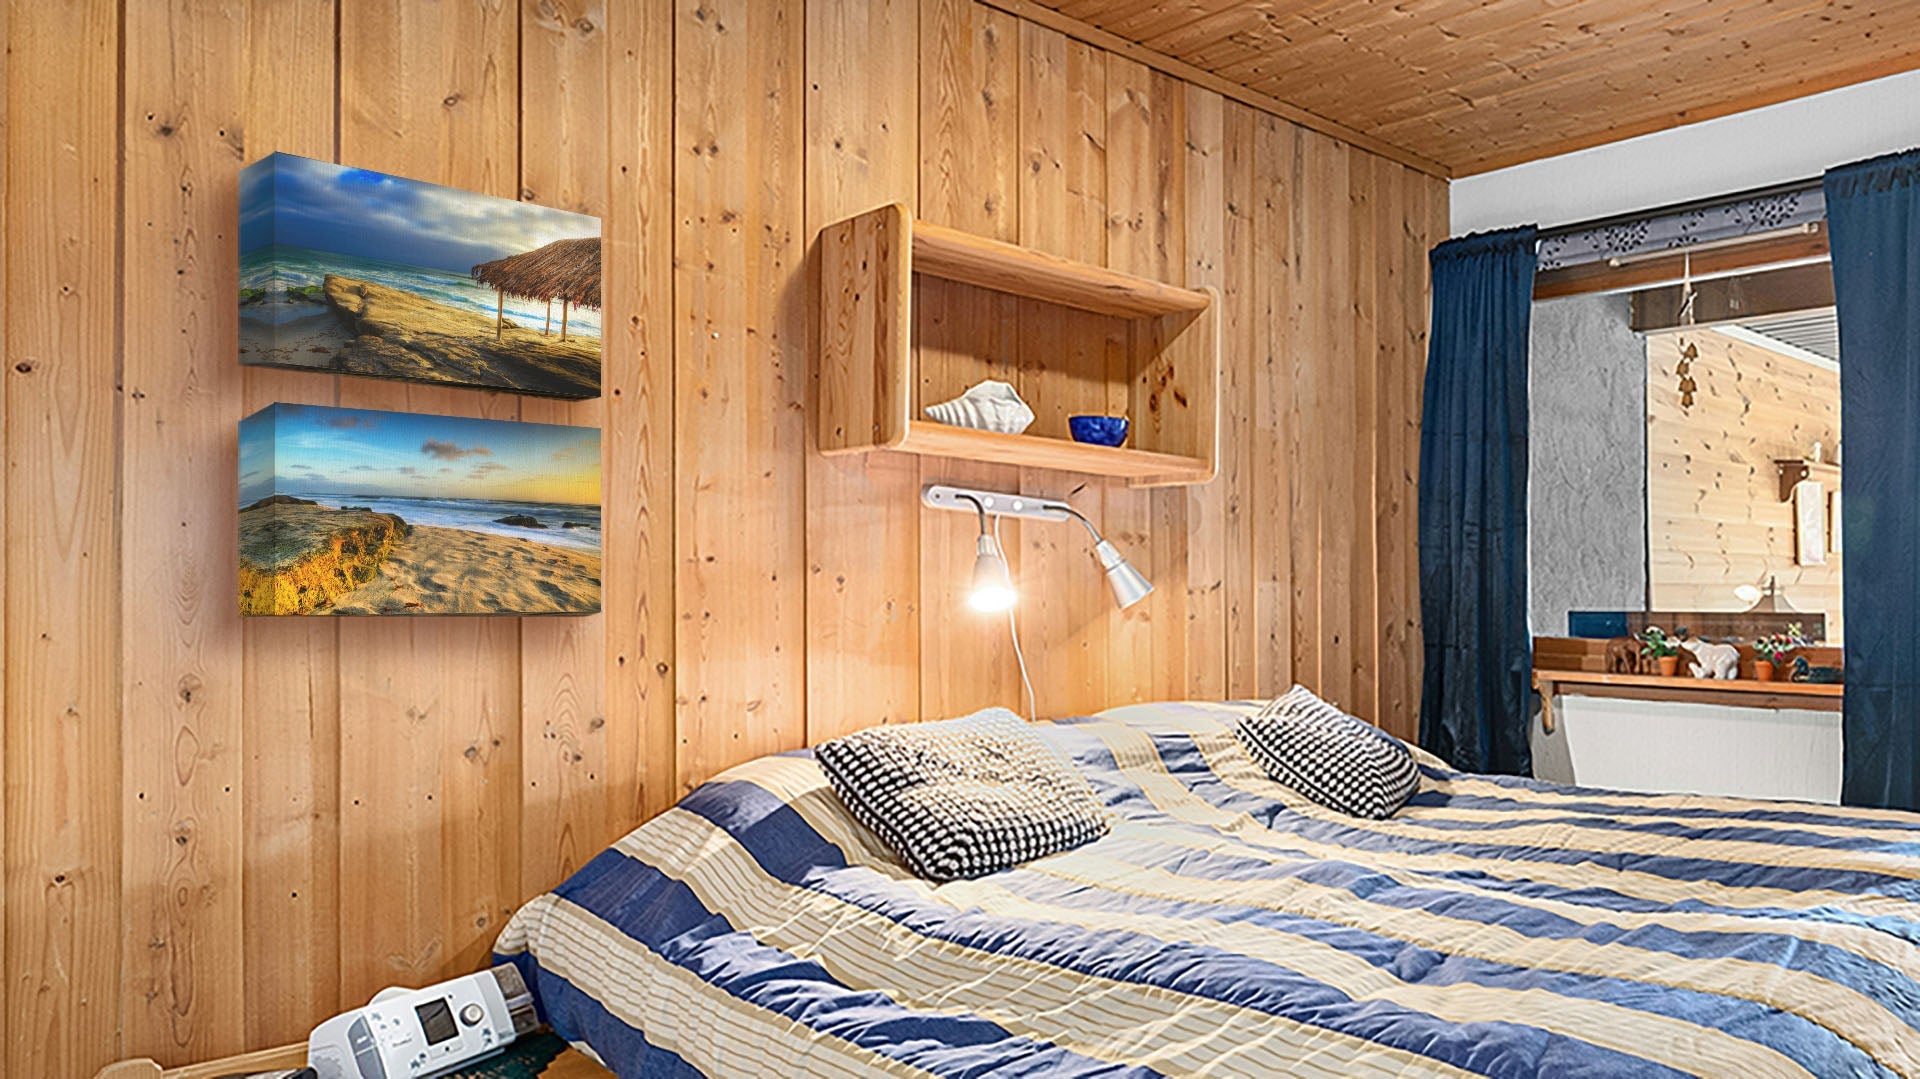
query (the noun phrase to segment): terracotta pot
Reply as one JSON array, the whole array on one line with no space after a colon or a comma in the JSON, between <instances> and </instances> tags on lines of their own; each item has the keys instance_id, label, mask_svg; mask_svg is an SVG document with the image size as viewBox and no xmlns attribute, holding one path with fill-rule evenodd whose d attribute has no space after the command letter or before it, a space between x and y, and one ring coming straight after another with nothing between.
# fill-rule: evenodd
<instances>
[{"instance_id":1,"label":"terracotta pot","mask_svg":"<svg viewBox=\"0 0 1920 1079\"><path fill-rule=\"evenodd\" d=\"M1775 664L1770 661L1756 659L1755 664L1755 676L1758 681L1769 682L1774 680L1775 672Z\"/></svg>"},{"instance_id":2,"label":"terracotta pot","mask_svg":"<svg viewBox=\"0 0 1920 1079\"><path fill-rule=\"evenodd\" d=\"M1677 673L1679 660L1677 655L1656 656L1659 675L1666 677L1672 677Z\"/></svg>"}]
</instances>

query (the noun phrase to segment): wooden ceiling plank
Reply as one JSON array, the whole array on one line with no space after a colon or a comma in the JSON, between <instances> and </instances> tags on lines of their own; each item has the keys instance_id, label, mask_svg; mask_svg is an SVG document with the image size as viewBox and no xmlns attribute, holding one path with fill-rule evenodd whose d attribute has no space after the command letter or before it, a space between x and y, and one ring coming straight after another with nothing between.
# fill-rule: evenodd
<instances>
[{"instance_id":1,"label":"wooden ceiling plank","mask_svg":"<svg viewBox=\"0 0 1920 1079\"><path fill-rule=\"evenodd\" d=\"M1635 72L1659 66L1670 47L1666 43L1702 24L1722 19L1722 8L1700 7L1678 19L1655 13L1642 13L1641 21L1603 32L1596 23L1582 23L1573 34L1533 34L1522 44L1487 43L1486 36L1455 35L1436 23L1424 27L1424 37L1441 39L1446 48L1422 51L1412 39L1389 43L1400 72L1419 71L1418 79L1394 81L1356 72L1362 83L1351 87L1355 74L1295 86L1282 79L1271 84L1267 92L1302 94L1311 98L1350 99L1363 109L1364 103L1399 98L1402 110L1426 116L1422 99L1473 102L1518 86L1535 87L1563 78ZM1605 54L1619 47L1609 34L1646 33L1657 29L1663 37L1662 49L1634 54L1630 64L1611 63ZM1771 7L1779 14L1766 21L1796 17L1810 7L1821 7L1829 0L1805 0L1799 8ZM1387 121L1386 115L1365 115L1360 126L1369 131ZM1508 32L1525 26L1523 21L1501 27Z\"/></svg>"},{"instance_id":2,"label":"wooden ceiling plank","mask_svg":"<svg viewBox=\"0 0 1920 1079\"><path fill-rule=\"evenodd\" d=\"M1236 20L1243 25L1265 21L1271 18L1274 5L1270 0L1191 0L1183 4L1169 6L1156 18L1132 20L1126 32L1112 31L1149 47L1173 55L1183 55L1189 39L1200 41L1210 40L1207 25L1217 25L1220 19Z\"/></svg>"},{"instance_id":3,"label":"wooden ceiling plank","mask_svg":"<svg viewBox=\"0 0 1920 1079\"><path fill-rule=\"evenodd\" d=\"M1417 5L1438 2L1461 2L1457 0L1411 0L1411 4L1383 5L1374 0L1319 0L1303 3L1299 0L1277 3L1273 0L1183 0L1174 4L1162 0L1143 11L1136 5L1127 14L1119 15L1107 9L1086 20L1092 24L1134 41L1156 48L1155 40L1203 17L1231 9L1255 12L1263 17L1292 17L1345 19L1370 8ZM1104 9L1118 5L1098 5Z\"/></svg>"},{"instance_id":4,"label":"wooden ceiling plank","mask_svg":"<svg viewBox=\"0 0 1920 1079\"><path fill-rule=\"evenodd\" d=\"M1407 37L1378 48L1358 45L1348 39L1306 36L1307 32L1283 24L1266 30L1266 39L1281 40L1290 34L1299 36L1300 45L1282 51L1248 34L1194 58L1195 62L1237 82L1315 99L1366 122L1367 109L1410 100L1419 103L1437 95L1450 97L1449 86L1463 68L1507 76L1511 70L1495 57L1466 55L1441 62L1415 62L1418 49L1405 44L1422 36L1440 39L1440 31L1434 26L1411 27Z\"/></svg>"},{"instance_id":5,"label":"wooden ceiling plank","mask_svg":"<svg viewBox=\"0 0 1920 1079\"><path fill-rule=\"evenodd\" d=\"M1773 28L1773 36L1750 35L1734 40L1708 38L1662 50L1654 60L1626 70L1568 70L1564 74L1536 79L1508 93L1475 98L1471 87L1462 89L1471 104L1459 103L1415 119L1368 126L1369 130L1384 137L1429 124L1445 124L1450 117L1473 114L1484 117L1506 113L1526 114L1536 108L1546 111L1553 100L1579 100L1587 112L1615 117L1622 122L1668 112L1662 102L1687 90L1707 100L1723 100L1729 91L1750 83L1760 66L1748 58L1756 41L1763 50L1776 41L1787 42L1803 39L1808 33L1795 23ZM1874 36L1851 28L1833 31L1845 35ZM1910 55L1897 44L1890 49L1897 56ZM1782 82L1795 78L1782 71ZM1920 18L1911 31L1920 31ZM1517 97L1516 107L1505 107Z\"/></svg>"},{"instance_id":6,"label":"wooden ceiling plank","mask_svg":"<svg viewBox=\"0 0 1920 1079\"><path fill-rule=\"evenodd\" d=\"M1725 0L1715 5L1687 5L1678 9L1658 4L1583 4L1573 7L1542 3L1529 10L1516 4L1478 7L1445 20L1445 38L1466 42L1491 42L1502 51L1514 48L1554 56L1559 45L1603 39L1615 34L1658 28L1664 35L1691 24L1738 18L1747 7L1767 7L1763 0Z\"/></svg>"},{"instance_id":7,"label":"wooden ceiling plank","mask_svg":"<svg viewBox=\"0 0 1920 1079\"><path fill-rule=\"evenodd\" d=\"M1076 2L1049 5L1069 17L1129 38L1140 20L1151 19L1169 7L1186 7L1186 4L1169 5L1165 0L1080 0Z\"/></svg>"},{"instance_id":8,"label":"wooden ceiling plank","mask_svg":"<svg viewBox=\"0 0 1920 1079\"><path fill-rule=\"evenodd\" d=\"M1282 69L1291 69L1338 61L1351 52L1350 46L1328 30L1320 20L1363 20L1369 17L1366 10L1354 12L1336 11L1313 17L1294 8L1278 12L1249 3L1243 7L1259 15L1258 20L1237 25L1230 33L1220 34L1218 20L1212 26L1197 26L1146 40L1148 45L1224 75L1226 65L1252 63ZM1399 12L1398 5L1378 5L1382 9Z\"/></svg>"},{"instance_id":9,"label":"wooden ceiling plank","mask_svg":"<svg viewBox=\"0 0 1920 1079\"><path fill-rule=\"evenodd\" d=\"M1383 63L1408 68L1420 67L1429 62L1454 58L1435 51L1422 55L1407 51L1428 40L1436 50L1457 47L1473 50L1478 36L1452 31L1445 24L1487 9L1475 0L1436 0L1418 11L1398 4L1369 4L1354 10L1315 15L1294 11L1274 21L1278 27L1302 39L1305 47L1323 50L1328 55L1311 59L1330 59L1359 50L1372 54ZM1543 20L1531 12L1518 20L1536 26Z\"/></svg>"},{"instance_id":10,"label":"wooden ceiling plank","mask_svg":"<svg viewBox=\"0 0 1920 1079\"><path fill-rule=\"evenodd\" d=\"M1238 4L1188 22L1164 33L1142 37L1141 44L1175 57L1193 56L1218 43L1239 40L1248 35L1258 35L1265 31L1271 32L1272 22L1267 13L1256 9L1255 5ZM1286 42L1284 35L1274 33L1282 44Z\"/></svg>"},{"instance_id":11,"label":"wooden ceiling plank","mask_svg":"<svg viewBox=\"0 0 1920 1079\"><path fill-rule=\"evenodd\" d=\"M1733 112L1920 66L1920 59L1899 50L1858 58L1859 50L1831 43L1829 54L1853 53L1858 62L1839 72L1804 62L1791 66L1751 62L1745 45L1710 43L1664 57L1653 68L1577 80L1561 80L1455 106L1424 117L1370 127L1371 133L1445 157L1459 158L1458 147L1506 147L1509 159L1524 160L1547 154L1546 146L1574 142L1590 145ZM1568 100L1582 102L1578 112L1561 105ZM1701 77L1697 72L1723 70L1716 77ZM1920 27L1890 33L1911 35ZM1785 36L1801 37L1790 28ZM1833 31L1851 36L1854 30Z\"/></svg>"},{"instance_id":12,"label":"wooden ceiling plank","mask_svg":"<svg viewBox=\"0 0 1920 1079\"><path fill-rule=\"evenodd\" d=\"M1388 158L1437 178L1449 178L1446 168L1439 163L1285 102L1253 91L1184 62L1119 37L1030 0L978 0L985 5L1015 15L1197 85L1334 138L1355 147Z\"/></svg>"},{"instance_id":13,"label":"wooden ceiling plank","mask_svg":"<svg viewBox=\"0 0 1920 1079\"><path fill-rule=\"evenodd\" d=\"M1920 35L1920 4L1837 0L1723 0L1708 5L1670 0L1317 0L1303 3L1278 0L1068 0L1047 5L1090 20L1099 29L1352 132L1362 132L1425 159L1477 171L1686 123L1920 67L1910 43Z\"/></svg>"},{"instance_id":14,"label":"wooden ceiling plank","mask_svg":"<svg viewBox=\"0 0 1920 1079\"><path fill-rule=\"evenodd\" d=\"M1640 4L1610 5L1589 0L1572 9L1551 0L1507 0L1493 5L1466 0L1446 0L1414 15L1393 4L1370 9L1372 17L1358 16L1338 27L1337 38L1378 49L1406 49L1425 39L1439 44L1435 51L1404 58L1416 64L1448 63L1472 54L1509 55L1516 49L1538 48L1550 54L1569 43L1605 36L1623 25L1673 26L1736 14L1746 5L1764 4L1764 0L1729 0L1707 7L1690 7L1681 15Z\"/></svg>"},{"instance_id":15,"label":"wooden ceiling plank","mask_svg":"<svg viewBox=\"0 0 1920 1079\"><path fill-rule=\"evenodd\" d=\"M1420 10L1398 4L1364 4L1352 7L1313 12L1295 9L1271 13L1265 21L1300 42L1301 47L1325 52L1328 59L1374 45L1391 45L1409 33L1433 27L1441 18L1479 7L1475 0L1435 0ZM1398 63L1400 57L1387 55L1381 58Z\"/></svg>"},{"instance_id":16,"label":"wooden ceiling plank","mask_svg":"<svg viewBox=\"0 0 1920 1079\"><path fill-rule=\"evenodd\" d=\"M1454 174L1464 176L1575 151L1766 106L1920 68L1920 57L1907 56L1881 60L1845 71L1831 72L1787 86L1775 86L1714 104L1678 111L1631 123L1565 136L1560 139L1501 149L1475 157L1454 153L1448 155L1458 162ZM1490 142L1481 142L1482 147L1494 145Z\"/></svg>"},{"instance_id":17,"label":"wooden ceiling plank","mask_svg":"<svg viewBox=\"0 0 1920 1079\"><path fill-rule=\"evenodd\" d=\"M1771 14L1744 27L1737 41L1722 33L1696 33L1699 23L1722 21L1710 8L1695 17L1628 25L1618 32L1628 34L1658 29L1663 39L1659 49L1641 51L1629 65L1608 61L1607 53L1619 47L1614 41L1597 37L1560 47L1557 54L1538 46L1526 50L1536 54L1532 59L1516 58L1502 61L1500 75L1479 79L1462 78L1457 69L1453 70L1450 87L1460 98L1478 102L1512 90L1516 77L1527 92L1538 92L1572 81L1599 81L1621 77L1635 77L1646 72L1668 72L1679 81L1694 74L1673 62L1690 55L1693 48L1740 50L1742 41L1750 40L1773 24L1787 24L1781 38L1792 41L1807 33L1798 23L1812 11L1823 8L1829 0L1804 0L1798 7L1770 6ZM1505 87L1495 85L1499 80L1509 84ZM1691 38L1691 44L1674 44Z\"/></svg>"}]
</instances>

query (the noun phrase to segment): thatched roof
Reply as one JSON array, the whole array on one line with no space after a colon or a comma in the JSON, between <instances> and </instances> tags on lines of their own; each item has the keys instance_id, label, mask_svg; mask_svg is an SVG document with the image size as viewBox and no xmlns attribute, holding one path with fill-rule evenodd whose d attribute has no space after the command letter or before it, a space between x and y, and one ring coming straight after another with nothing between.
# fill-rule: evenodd
<instances>
[{"instance_id":1,"label":"thatched roof","mask_svg":"<svg viewBox=\"0 0 1920 1079\"><path fill-rule=\"evenodd\" d=\"M598 237L555 241L535 250L473 266L472 276L481 283L511 295L537 300L565 300L576 306L597 309L601 308L601 242Z\"/></svg>"}]
</instances>

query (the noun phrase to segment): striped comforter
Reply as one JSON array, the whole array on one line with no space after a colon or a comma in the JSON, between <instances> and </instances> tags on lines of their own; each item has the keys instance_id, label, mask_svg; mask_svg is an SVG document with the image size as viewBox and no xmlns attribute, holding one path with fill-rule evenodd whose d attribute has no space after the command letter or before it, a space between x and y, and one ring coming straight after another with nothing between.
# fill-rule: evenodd
<instances>
[{"instance_id":1,"label":"striped comforter","mask_svg":"<svg viewBox=\"0 0 1920 1079\"><path fill-rule=\"evenodd\" d=\"M1229 733L1242 705L1174 704L1130 707L1038 729L1084 769L1117 818L1113 834L1088 846L980 880L935 886L916 879L845 811L808 755L773 756L731 770L630 835L514 916L496 948L522 966L551 1025L624 1076L1095 1075L1920 1076L1920 817L1901 813L1688 796L1630 795L1463 774L1424 757L1421 790L1396 818L1376 823L1333 815L1267 780Z\"/></svg>"}]
</instances>

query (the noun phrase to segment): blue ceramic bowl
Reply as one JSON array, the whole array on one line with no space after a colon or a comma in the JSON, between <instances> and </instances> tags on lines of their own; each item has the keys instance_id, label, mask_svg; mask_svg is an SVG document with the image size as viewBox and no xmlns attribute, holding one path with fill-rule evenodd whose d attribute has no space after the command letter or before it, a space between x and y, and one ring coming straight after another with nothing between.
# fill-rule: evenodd
<instances>
[{"instance_id":1,"label":"blue ceramic bowl","mask_svg":"<svg viewBox=\"0 0 1920 1079\"><path fill-rule=\"evenodd\" d=\"M1125 417L1094 415L1070 416L1068 421L1071 435L1075 441L1112 447L1121 445L1126 440L1129 428L1129 420Z\"/></svg>"}]
</instances>

